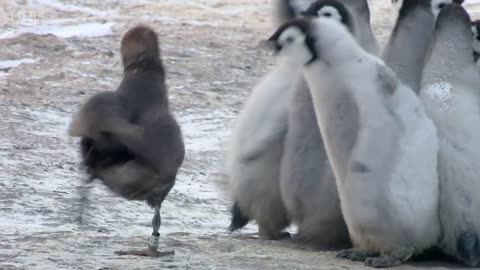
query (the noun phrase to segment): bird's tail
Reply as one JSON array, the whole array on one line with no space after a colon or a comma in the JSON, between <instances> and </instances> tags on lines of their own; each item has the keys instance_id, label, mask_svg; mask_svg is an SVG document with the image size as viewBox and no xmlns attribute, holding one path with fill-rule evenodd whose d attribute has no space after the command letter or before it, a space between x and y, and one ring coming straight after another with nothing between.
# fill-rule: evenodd
<instances>
[{"instance_id":1,"label":"bird's tail","mask_svg":"<svg viewBox=\"0 0 480 270\"><path fill-rule=\"evenodd\" d=\"M239 207L237 202L234 202L233 207L232 205L231 212L232 218L231 223L228 229L231 232L241 229L248 224L248 223L250 219L243 213Z\"/></svg>"}]
</instances>

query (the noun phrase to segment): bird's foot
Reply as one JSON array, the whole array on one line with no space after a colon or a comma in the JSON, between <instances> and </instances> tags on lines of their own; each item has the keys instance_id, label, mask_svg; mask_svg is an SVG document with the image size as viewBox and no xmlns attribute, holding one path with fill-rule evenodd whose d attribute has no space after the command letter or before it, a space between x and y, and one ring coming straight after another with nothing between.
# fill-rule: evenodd
<instances>
[{"instance_id":1,"label":"bird's foot","mask_svg":"<svg viewBox=\"0 0 480 270\"><path fill-rule=\"evenodd\" d=\"M148 257L162 257L174 255L176 253L172 250L173 251L156 251L158 250L152 251L152 250L148 248L149 249L139 250L117 251L115 251L115 254L123 256L124 255L130 255Z\"/></svg>"},{"instance_id":2,"label":"bird's foot","mask_svg":"<svg viewBox=\"0 0 480 270\"><path fill-rule=\"evenodd\" d=\"M359 262L364 262L368 259L372 257L377 257L378 255L377 253L368 251L361 250L353 248L352 249L348 249L340 251L336 254L336 258L348 259L349 260Z\"/></svg>"},{"instance_id":3,"label":"bird's foot","mask_svg":"<svg viewBox=\"0 0 480 270\"><path fill-rule=\"evenodd\" d=\"M155 233L152 233L151 237L148 244L148 249L152 251L152 252L157 250L159 245L159 239L160 235L157 231L157 233L153 232Z\"/></svg>"},{"instance_id":4,"label":"bird's foot","mask_svg":"<svg viewBox=\"0 0 480 270\"><path fill-rule=\"evenodd\" d=\"M264 226L259 226L259 237L263 240L280 240L288 238L292 237L291 236L289 232L283 232L276 230L271 230L269 229Z\"/></svg>"},{"instance_id":5,"label":"bird's foot","mask_svg":"<svg viewBox=\"0 0 480 270\"><path fill-rule=\"evenodd\" d=\"M381 268L392 267L397 266L402 264L402 260L393 257L387 256L381 256L379 257L370 257L365 260L365 265L370 267L377 268Z\"/></svg>"}]
</instances>

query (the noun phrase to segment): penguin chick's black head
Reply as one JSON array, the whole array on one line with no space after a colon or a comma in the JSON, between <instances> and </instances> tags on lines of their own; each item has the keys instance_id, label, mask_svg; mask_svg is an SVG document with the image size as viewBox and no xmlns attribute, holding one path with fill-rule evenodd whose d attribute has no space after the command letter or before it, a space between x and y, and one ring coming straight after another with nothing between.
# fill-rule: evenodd
<instances>
[{"instance_id":1,"label":"penguin chick's black head","mask_svg":"<svg viewBox=\"0 0 480 270\"><path fill-rule=\"evenodd\" d=\"M452 33L457 33L458 35L468 37L468 39L471 39L471 22L470 17L467 11L460 5L453 3L447 5L443 7L438 16L435 28L436 35L440 35L443 33L449 34Z\"/></svg>"},{"instance_id":2,"label":"penguin chick's black head","mask_svg":"<svg viewBox=\"0 0 480 270\"><path fill-rule=\"evenodd\" d=\"M290 58L295 58L294 61L302 62L302 64L309 64L317 59L317 54L315 48L315 41L310 32L312 25L311 19L307 18L295 18L280 26L276 32L267 41L273 45L277 53L285 54Z\"/></svg>"},{"instance_id":3,"label":"penguin chick's black head","mask_svg":"<svg viewBox=\"0 0 480 270\"><path fill-rule=\"evenodd\" d=\"M464 232L458 237L457 242L457 250L459 258L467 265L473 267L480 265L480 242L478 238L475 234Z\"/></svg>"},{"instance_id":4,"label":"penguin chick's black head","mask_svg":"<svg viewBox=\"0 0 480 270\"><path fill-rule=\"evenodd\" d=\"M324 17L334 19L340 22L346 26L353 33L353 25L351 16L348 10L343 4L336 0L319 0L312 3L302 14L303 16L307 16Z\"/></svg>"},{"instance_id":5,"label":"penguin chick's black head","mask_svg":"<svg viewBox=\"0 0 480 270\"><path fill-rule=\"evenodd\" d=\"M438 16L441 10L445 7L450 4L454 4L461 5L463 4L464 0L431 0L431 8L434 15Z\"/></svg>"},{"instance_id":6,"label":"penguin chick's black head","mask_svg":"<svg viewBox=\"0 0 480 270\"><path fill-rule=\"evenodd\" d=\"M122 39L121 44L121 53L123 64L125 69L132 65L136 64L140 66L147 65L160 61L160 55L157 35L150 27L143 25L137 25L126 32Z\"/></svg>"}]
</instances>

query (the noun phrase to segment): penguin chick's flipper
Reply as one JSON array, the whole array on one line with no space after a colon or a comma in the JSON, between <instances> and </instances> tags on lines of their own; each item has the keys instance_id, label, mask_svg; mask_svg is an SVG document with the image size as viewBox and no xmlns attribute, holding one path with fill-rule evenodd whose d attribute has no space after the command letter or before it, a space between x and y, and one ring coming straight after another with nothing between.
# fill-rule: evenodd
<instances>
[{"instance_id":1,"label":"penguin chick's flipper","mask_svg":"<svg viewBox=\"0 0 480 270\"><path fill-rule=\"evenodd\" d=\"M74 116L68 131L70 136L77 137L87 137L93 139L97 139L103 133L115 133L120 132L124 134L136 135L142 131L141 127L129 123L127 115L121 105L115 92L111 91L99 93L89 99Z\"/></svg>"},{"instance_id":2,"label":"penguin chick's flipper","mask_svg":"<svg viewBox=\"0 0 480 270\"><path fill-rule=\"evenodd\" d=\"M231 223L228 229L229 232L233 232L241 229L247 225L250 219L246 216L243 213L239 207L237 202L234 202L234 203L231 209L231 214L232 218Z\"/></svg>"},{"instance_id":3,"label":"penguin chick's flipper","mask_svg":"<svg viewBox=\"0 0 480 270\"><path fill-rule=\"evenodd\" d=\"M270 116L271 117L266 116L263 122L265 125L259 130L255 134L255 139L250 140L243 148L243 159L246 161L253 161L259 157L264 152L266 148L272 145L272 143L284 134L286 134L288 127L287 121L283 121L280 119L284 119L287 117L281 114L280 115Z\"/></svg>"}]
</instances>

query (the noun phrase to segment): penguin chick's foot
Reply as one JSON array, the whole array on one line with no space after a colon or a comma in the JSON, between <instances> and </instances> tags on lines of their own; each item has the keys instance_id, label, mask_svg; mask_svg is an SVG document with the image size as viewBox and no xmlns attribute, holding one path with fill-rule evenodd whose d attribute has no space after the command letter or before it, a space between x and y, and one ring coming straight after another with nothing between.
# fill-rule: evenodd
<instances>
[{"instance_id":1,"label":"penguin chick's foot","mask_svg":"<svg viewBox=\"0 0 480 270\"><path fill-rule=\"evenodd\" d=\"M378 257L379 255L378 253L367 251L366 251L353 248L352 249L348 249L339 251L336 255L336 258L348 259L349 260L359 262L364 262L368 259L372 257Z\"/></svg>"},{"instance_id":2,"label":"penguin chick's foot","mask_svg":"<svg viewBox=\"0 0 480 270\"><path fill-rule=\"evenodd\" d=\"M131 255L147 257L163 257L173 255L176 253L172 250L173 251L156 251L158 250L153 251L149 249L145 249L143 250L137 250L119 251L115 251L115 254L123 256L124 255Z\"/></svg>"},{"instance_id":3,"label":"penguin chick's foot","mask_svg":"<svg viewBox=\"0 0 480 270\"><path fill-rule=\"evenodd\" d=\"M259 226L259 237L263 240L281 240L286 238L290 238L291 236L289 232L282 232L272 231L265 228L266 227Z\"/></svg>"},{"instance_id":4,"label":"penguin chick's foot","mask_svg":"<svg viewBox=\"0 0 480 270\"><path fill-rule=\"evenodd\" d=\"M370 257L365 260L365 265L370 267L377 268L381 268L392 267L397 266L402 264L402 261L396 258L388 256L383 256L385 257Z\"/></svg>"}]
</instances>

